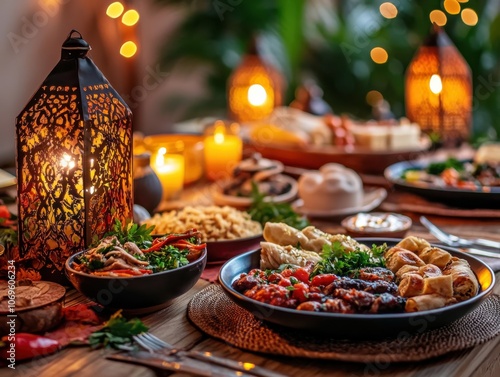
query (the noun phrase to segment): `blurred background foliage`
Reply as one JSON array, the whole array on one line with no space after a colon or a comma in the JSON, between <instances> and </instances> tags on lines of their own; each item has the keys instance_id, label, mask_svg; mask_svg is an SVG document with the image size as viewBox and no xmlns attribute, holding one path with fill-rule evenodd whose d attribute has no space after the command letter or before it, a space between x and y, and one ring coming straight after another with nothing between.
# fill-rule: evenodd
<instances>
[{"instance_id":1,"label":"blurred background foliage","mask_svg":"<svg viewBox=\"0 0 500 377\"><path fill-rule=\"evenodd\" d=\"M347 113L355 118L370 119L372 110L366 99L368 91L379 91L389 103L395 117L405 116L404 97L404 76L406 68L422 42L431 30L430 12L436 8L446 13L447 21L444 29L471 67L473 82L473 137L475 141L500 139L500 16L500 0L461 0L460 7L474 9L480 20L475 26L468 26L462 20L460 14L452 15L445 12L443 0L391 0L398 10L397 17L390 19L384 18L378 10L383 0L271 0L155 0L161 4L186 8L186 17L171 39L165 42L158 58L163 69L181 66L184 74L201 65L209 68L206 78L207 97L194 99L173 94L164 99L165 112L171 110L181 102L189 104L185 118L210 115L226 116L226 82L231 72L238 64L253 35L259 37L259 50L263 58L281 70L288 83L284 104L289 104L293 99L295 89L303 80L314 79L323 90L325 99L337 114ZM389 57L385 64L376 64L369 55L373 47L384 47Z\"/></svg>"}]
</instances>

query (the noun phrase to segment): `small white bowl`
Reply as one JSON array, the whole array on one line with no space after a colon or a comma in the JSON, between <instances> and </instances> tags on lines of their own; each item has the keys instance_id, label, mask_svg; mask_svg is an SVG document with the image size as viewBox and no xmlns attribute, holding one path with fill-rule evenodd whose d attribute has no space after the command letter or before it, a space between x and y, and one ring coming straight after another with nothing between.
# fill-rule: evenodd
<instances>
[{"instance_id":1,"label":"small white bowl","mask_svg":"<svg viewBox=\"0 0 500 377\"><path fill-rule=\"evenodd\" d=\"M407 232L410 228L412 224L411 218L400 214L394 213L375 212L371 213L360 213L346 218L340 223L346 230L349 235L356 237L392 237L399 238L404 237Z\"/></svg>"}]
</instances>

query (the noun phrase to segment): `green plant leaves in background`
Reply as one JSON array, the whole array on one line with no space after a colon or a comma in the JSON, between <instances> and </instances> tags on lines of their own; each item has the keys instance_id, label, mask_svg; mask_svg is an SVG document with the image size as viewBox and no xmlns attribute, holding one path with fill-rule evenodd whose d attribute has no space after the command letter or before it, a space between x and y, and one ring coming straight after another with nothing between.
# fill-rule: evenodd
<instances>
[{"instance_id":1,"label":"green plant leaves in background","mask_svg":"<svg viewBox=\"0 0 500 377\"><path fill-rule=\"evenodd\" d=\"M186 7L187 15L173 37L166 40L158 59L163 67L181 63L186 74L201 64L209 67L206 84L210 94L205 97L193 99L173 95L165 99L165 105L187 103L184 119L201 116L226 114L226 80L243 55L252 35L261 35L264 57L279 68L288 80L287 104L293 99L294 90L303 77L314 77L324 92L324 97L336 114L345 113L364 119L371 117L371 108L366 101L367 91L376 90L382 93L397 117L404 116L404 72L416 51L431 28L429 13L435 9L443 9L443 0L391 0L398 8L398 16L392 20L383 18L378 9L383 0L306 1L300 0L198 0L191 2L175 0L156 0L159 4ZM473 77L473 120L475 140L498 139L500 135L500 57L500 14L497 0L471 1L461 4L462 8L473 8L479 16L478 24L472 27L464 24L459 15L446 14L448 21L444 29L470 65ZM371 48L382 47L388 52L389 58L385 64L375 64L370 57Z\"/></svg>"}]
</instances>

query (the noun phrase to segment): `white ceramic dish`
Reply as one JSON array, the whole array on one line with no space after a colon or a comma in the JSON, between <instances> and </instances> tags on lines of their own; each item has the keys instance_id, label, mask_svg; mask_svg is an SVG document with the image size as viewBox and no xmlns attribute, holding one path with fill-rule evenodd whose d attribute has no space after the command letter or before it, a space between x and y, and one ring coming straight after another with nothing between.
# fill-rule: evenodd
<instances>
[{"instance_id":1,"label":"white ceramic dish","mask_svg":"<svg viewBox=\"0 0 500 377\"><path fill-rule=\"evenodd\" d=\"M13 175L9 173L4 170L0 169L0 188L5 188L13 186L16 184L16 177Z\"/></svg>"},{"instance_id":2,"label":"white ceramic dish","mask_svg":"<svg viewBox=\"0 0 500 377\"><path fill-rule=\"evenodd\" d=\"M233 196L223 194L221 187L216 182L212 187L212 199L216 205L227 205L235 207L244 208L249 207L252 203L252 198L247 197L243 197ZM275 203L279 203L288 202L292 200L297 196L298 188L297 181L293 178L282 174L282 179L287 182L291 184L291 189L287 192L283 194L274 196L268 196L263 199L266 201L271 201Z\"/></svg>"},{"instance_id":3,"label":"white ceramic dish","mask_svg":"<svg viewBox=\"0 0 500 377\"><path fill-rule=\"evenodd\" d=\"M292 208L299 214L311 217L320 218L327 218L343 216L354 214L360 212L368 212L380 205L387 196L387 191L383 188L378 188L374 189L364 190L362 202L360 206L320 211L312 210L308 210L304 205L302 200L300 199L292 203Z\"/></svg>"}]
</instances>

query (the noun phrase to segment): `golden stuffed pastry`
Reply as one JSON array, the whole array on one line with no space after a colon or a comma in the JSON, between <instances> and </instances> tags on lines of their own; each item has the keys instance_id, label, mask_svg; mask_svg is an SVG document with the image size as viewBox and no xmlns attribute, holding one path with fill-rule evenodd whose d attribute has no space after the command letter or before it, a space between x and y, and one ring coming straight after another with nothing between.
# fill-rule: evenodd
<instances>
[{"instance_id":1,"label":"golden stuffed pastry","mask_svg":"<svg viewBox=\"0 0 500 377\"><path fill-rule=\"evenodd\" d=\"M449 275L452 277L453 295L458 301L463 301L476 295L479 290L479 284L476 277L471 269L469 264L466 260L455 257L452 257L451 263L449 263L443 271L443 275Z\"/></svg>"},{"instance_id":2,"label":"golden stuffed pastry","mask_svg":"<svg viewBox=\"0 0 500 377\"><path fill-rule=\"evenodd\" d=\"M413 297L407 299L405 307L405 312L413 312L429 310L440 308L454 303L456 302L456 299L447 297L444 297L437 294L427 294Z\"/></svg>"},{"instance_id":3,"label":"golden stuffed pastry","mask_svg":"<svg viewBox=\"0 0 500 377\"><path fill-rule=\"evenodd\" d=\"M283 264L291 264L299 266L306 266L310 262L318 263L322 258L316 253L312 251L308 251L295 248L291 245L283 246L268 242L261 242L260 268L263 270L268 269L276 269Z\"/></svg>"},{"instance_id":4,"label":"golden stuffed pastry","mask_svg":"<svg viewBox=\"0 0 500 377\"><path fill-rule=\"evenodd\" d=\"M396 279L397 282L401 281L407 273L408 274L415 273L420 275L419 271L419 267L414 265L404 265L395 273Z\"/></svg>"},{"instance_id":5,"label":"golden stuffed pastry","mask_svg":"<svg viewBox=\"0 0 500 377\"><path fill-rule=\"evenodd\" d=\"M283 223L277 223L267 222L264 227L263 232L263 237L266 241L274 243L280 245L295 245L300 244L301 246L306 243L308 240L301 231L295 228Z\"/></svg>"},{"instance_id":6,"label":"golden stuffed pastry","mask_svg":"<svg viewBox=\"0 0 500 377\"><path fill-rule=\"evenodd\" d=\"M398 271L402 267L405 265L412 265L420 267L426 264L414 253L410 251L404 249L398 248L399 249L391 253L391 249L385 254L386 262L386 267L394 273ZM389 257L386 255L389 254Z\"/></svg>"},{"instance_id":7,"label":"golden stuffed pastry","mask_svg":"<svg viewBox=\"0 0 500 377\"><path fill-rule=\"evenodd\" d=\"M418 252L417 254L425 263L432 264L442 269L450 262L451 258L451 254L448 252L437 247L426 247Z\"/></svg>"},{"instance_id":8,"label":"golden stuffed pastry","mask_svg":"<svg viewBox=\"0 0 500 377\"><path fill-rule=\"evenodd\" d=\"M405 273L399 284L398 288L398 292L400 296L406 297L410 297L417 296L423 294L425 282L423 277L416 273Z\"/></svg>"},{"instance_id":9,"label":"golden stuffed pastry","mask_svg":"<svg viewBox=\"0 0 500 377\"><path fill-rule=\"evenodd\" d=\"M450 275L440 275L442 276L437 276L425 278L424 281L423 294L437 294L441 296L450 298L453 297L453 284L452 286L453 281Z\"/></svg>"},{"instance_id":10,"label":"golden stuffed pastry","mask_svg":"<svg viewBox=\"0 0 500 377\"><path fill-rule=\"evenodd\" d=\"M418 254L418 252L422 250L427 247L428 247L432 246L425 239L413 236L409 236L400 241L400 242L395 246L400 247Z\"/></svg>"},{"instance_id":11,"label":"golden stuffed pastry","mask_svg":"<svg viewBox=\"0 0 500 377\"><path fill-rule=\"evenodd\" d=\"M442 270L437 266L433 264L427 264L418 268L418 272L421 276L425 278L432 277L441 276L442 274Z\"/></svg>"}]
</instances>

